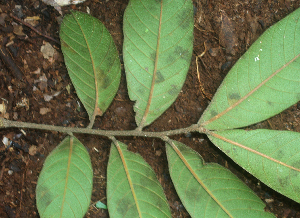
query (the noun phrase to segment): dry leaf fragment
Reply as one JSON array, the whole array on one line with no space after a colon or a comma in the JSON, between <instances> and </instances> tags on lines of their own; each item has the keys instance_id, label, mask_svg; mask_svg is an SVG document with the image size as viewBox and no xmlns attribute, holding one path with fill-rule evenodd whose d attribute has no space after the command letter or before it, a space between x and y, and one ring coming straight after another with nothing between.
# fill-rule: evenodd
<instances>
[{"instance_id":1,"label":"dry leaf fragment","mask_svg":"<svg viewBox=\"0 0 300 218\"><path fill-rule=\"evenodd\" d=\"M62 91L58 91L52 94L53 95L44 94L43 97L44 95L44 99L47 103L48 102L54 97L58 96L61 92Z\"/></svg>"},{"instance_id":2,"label":"dry leaf fragment","mask_svg":"<svg viewBox=\"0 0 300 218\"><path fill-rule=\"evenodd\" d=\"M5 20L8 15L5 13L1 13L0 16L0 24L1 26L5 26Z\"/></svg>"},{"instance_id":3,"label":"dry leaf fragment","mask_svg":"<svg viewBox=\"0 0 300 218\"><path fill-rule=\"evenodd\" d=\"M13 23L13 33L19 36L26 36L26 35L23 31L23 27L20 25L15 24L15 26Z\"/></svg>"},{"instance_id":4,"label":"dry leaf fragment","mask_svg":"<svg viewBox=\"0 0 300 218\"><path fill-rule=\"evenodd\" d=\"M46 42L45 45L41 46L41 51L45 59L48 59L53 57L55 52L55 50L50 43Z\"/></svg>"},{"instance_id":5,"label":"dry leaf fragment","mask_svg":"<svg viewBox=\"0 0 300 218\"><path fill-rule=\"evenodd\" d=\"M40 114L43 115L44 115L51 111L51 109L49 108L40 108Z\"/></svg>"},{"instance_id":6,"label":"dry leaf fragment","mask_svg":"<svg viewBox=\"0 0 300 218\"><path fill-rule=\"evenodd\" d=\"M227 53L233 55L235 55L236 51L235 50L238 44L237 41L237 39L235 31L234 22L227 16L225 12L222 12L221 15L221 27L219 36L220 42L220 44L224 47L225 47Z\"/></svg>"},{"instance_id":7,"label":"dry leaf fragment","mask_svg":"<svg viewBox=\"0 0 300 218\"><path fill-rule=\"evenodd\" d=\"M45 3L52 6L62 15L61 6L65 6L68 5L81 3L87 0L41 0Z\"/></svg>"},{"instance_id":8,"label":"dry leaf fragment","mask_svg":"<svg viewBox=\"0 0 300 218\"><path fill-rule=\"evenodd\" d=\"M37 152L37 147L36 146L32 146L29 148L29 152L28 153L32 156L34 156Z\"/></svg>"},{"instance_id":9,"label":"dry leaf fragment","mask_svg":"<svg viewBox=\"0 0 300 218\"><path fill-rule=\"evenodd\" d=\"M87 0L42 0L43 2L47 4L55 7L60 6L64 6L68 5L81 3Z\"/></svg>"},{"instance_id":10,"label":"dry leaf fragment","mask_svg":"<svg viewBox=\"0 0 300 218\"><path fill-rule=\"evenodd\" d=\"M37 26L35 25L39 24L40 17L38 16L34 16L32 17L26 17L24 20L25 22L30 24L32 26Z\"/></svg>"},{"instance_id":11,"label":"dry leaf fragment","mask_svg":"<svg viewBox=\"0 0 300 218\"><path fill-rule=\"evenodd\" d=\"M0 113L4 115L6 112L6 106L4 102L3 102L1 103L0 104Z\"/></svg>"}]
</instances>

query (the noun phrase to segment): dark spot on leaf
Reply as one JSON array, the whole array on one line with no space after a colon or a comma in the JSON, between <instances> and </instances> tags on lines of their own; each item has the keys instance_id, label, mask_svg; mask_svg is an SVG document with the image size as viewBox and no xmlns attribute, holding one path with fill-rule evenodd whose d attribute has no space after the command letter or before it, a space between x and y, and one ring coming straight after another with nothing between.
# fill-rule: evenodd
<instances>
[{"instance_id":1,"label":"dark spot on leaf","mask_svg":"<svg viewBox=\"0 0 300 218\"><path fill-rule=\"evenodd\" d=\"M181 144L175 144L182 154L185 154L190 152L190 151L189 147L185 146Z\"/></svg>"},{"instance_id":2,"label":"dark spot on leaf","mask_svg":"<svg viewBox=\"0 0 300 218\"><path fill-rule=\"evenodd\" d=\"M231 93L231 95L230 93L228 97L230 98L228 100L230 105L231 105L235 103L240 99L240 95L237 93Z\"/></svg>"},{"instance_id":3,"label":"dark spot on leaf","mask_svg":"<svg viewBox=\"0 0 300 218\"><path fill-rule=\"evenodd\" d=\"M96 77L98 89L106 89L110 84L110 78L105 74L103 70L100 69L96 69Z\"/></svg>"},{"instance_id":4,"label":"dark spot on leaf","mask_svg":"<svg viewBox=\"0 0 300 218\"><path fill-rule=\"evenodd\" d=\"M165 202L160 198L158 198L156 202L155 201L156 207L161 209L165 207L163 206L166 206Z\"/></svg>"},{"instance_id":5,"label":"dark spot on leaf","mask_svg":"<svg viewBox=\"0 0 300 218\"><path fill-rule=\"evenodd\" d=\"M190 59L189 53L188 49L186 49L180 46L176 46L175 51L176 55L180 55L180 58L184 59L189 61Z\"/></svg>"},{"instance_id":6,"label":"dark spot on leaf","mask_svg":"<svg viewBox=\"0 0 300 218\"><path fill-rule=\"evenodd\" d=\"M212 110L210 114L211 114L211 117L213 117L217 115L218 113L214 110Z\"/></svg>"},{"instance_id":7,"label":"dark spot on leaf","mask_svg":"<svg viewBox=\"0 0 300 218\"><path fill-rule=\"evenodd\" d=\"M186 191L186 196L190 197L189 198L189 199L193 199L193 202L199 202L201 199L201 195L200 197L199 190L197 189L190 189Z\"/></svg>"},{"instance_id":8,"label":"dark spot on leaf","mask_svg":"<svg viewBox=\"0 0 300 218\"><path fill-rule=\"evenodd\" d=\"M140 95L144 95L145 93L145 89L138 89L137 91Z\"/></svg>"},{"instance_id":9,"label":"dark spot on leaf","mask_svg":"<svg viewBox=\"0 0 300 218\"><path fill-rule=\"evenodd\" d=\"M168 92L168 94L173 95L177 95L178 94L180 90L178 86L174 85L170 85L172 86L172 90L171 88Z\"/></svg>"},{"instance_id":10,"label":"dark spot on leaf","mask_svg":"<svg viewBox=\"0 0 300 218\"><path fill-rule=\"evenodd\" d=\"M276 156L276 159L281 159L284 155L284 151L280 150L279 150Z\"/></svg>"},{"instance_id":11,"label":"dark spot on leaf","mask_svg":"<svg viewBox=\"0 0 300 218\"><path fill-rule=\"evenodd\" d=\"M168 63L172 63L176 60L176 56L177 54L170 53L170 55L168 55L166 62Z\"/></svg>"},{"instance_id":12,"label":"dark spot on leaf","mask_svg":"<svg viewBox=\"0 0 300 218\"><path fill-rule=\"evenodd\" d=\"M140 177L140 184L141 184L145 187L150 189L156 186L155 179L156 181L156 177L152 175L154 174L151 172L148 173L146 173L147 177L143 176Z\"/></svg>"},{"instance_id":13,"label":"dark spot on leaf","mask_svg":"<svg viewBox=\"0 0 300 218\"><path fill-rule=\"evenodd\" d=\"M128 211L131 204L131 202L129 198L127 197L128 198L124 198L123 197L122 202L119 203L117 209L118 213L122 215L123 213L123 215L126 214L127 210Z\"/></svg>"},{"instance_id":14,"label":"dark spot on leaf","mask_svg":"<svg viewBox=\"0 0 300 218\"><path fill-rule=\"evenodd\" d=\"M273 103L269 101L267 101L267 104L271 106L273 105Z\"/></svg>"},{"instance_id":15,"label":"dark spot on leaf","mask_svg":"<svg viewBox=\"0 0 300 218\"><path fill-rule=\"evenodd\" d=\"M114 55L112 55L108 56L105 60L105 61L107 64L108 69L112 67L110 66L113 66L116 58Z\"/></svg>"},{"instance_id":16,"label":"dark spot on leaf","mask_svg":"<svg viewBox=\"0 0 300 218\"><path fill-rule=\"evenodd\" d=\"M155 83L160 83L164 81L165 80L163 76L160 71L157 71L155 77Z\"/></svg>"},{"instance_id":17,"label":"dark spot on leaf","mask_svg":"<svg viewBox=\"0 0 300 218\"><path fill-rule=\"evenodd\" d=\"M39 203L43 209L44 208L45 208L49 206L53 200L52 194L50 190L45 186L39 185L37 190L39 191L37 192L41 194L37 194L41 197L39 199Z\"/></svg>"},{"instance_id":18,"label":"dark spot on leaf","mask_svg":"<svg viewBox=\"0 0 300 218\"><path fill-rule=\"evenodd\" d=\"M110 79L107 75L104 79L104 80L102 88L105 89L110 85Z\"/></svg>"},{"instance_id":19,"label":"dark spot on leaf","mask_svg":"<svg viewBox=\"0 0 300 218\"><path fill-rule=\"evenodd\" d=\"M150 55L150 58L154 61L155 61L156 55L155 51L154 53L153 51Z\"/></svg>"},{"instance_id":20,"label":"dark spot on leaf","mask_svg":"<svg viewBox=\"0 0 300 218\"><path fill-rule=\"evenodd\" d=\"M287 177L281 178L279 176L278 180L282 188L286 188L285 187L290 185L289 180L290 180L288 175Z\"/></svg>"},{"instance_id":21,"label":"dark spot on leaf","mask_svg":"<svg viewBox=\"0 0 300 218\"><path fill-rule=\"evenodd\" d=\"M192 19L190 19L193 15L192 16L193 12L193 8L189 7L185 7L177 16L176 18L178 19L178 24L182 29L186 29L190 26L190 22L192 22Z\"/></svg>"},{"instance_id":22,"label":"dark spot on leaf","mask_svg":"<svg viewBox=\"0 0 300 218\"><path fill-rule=\"evenodd\" d=\"M237 93L233 93L229 95L230 100L231 99L238 100L240 99L240 95Z\"/></svg>"},{"instance_id":23,"label":"dark spot on leaf","mask_svg":"<svg viewBox=\"0 0 300 218\"><path fill-rule=\"evenodd\" d=\"M296 161L291 165L294 167L300 169L300 160L298 160Z\"/></svg>"},{"instance_id":24,"label":"dark spot on leaf","mask_svg":"<svg viewBox=\"0 0 300 218\"><path fill-rule=\"evenodd\" d=\"M230 155L230 150L225 150L224 152L228 155L229 153Z\"/></svg>"}]
</instances>

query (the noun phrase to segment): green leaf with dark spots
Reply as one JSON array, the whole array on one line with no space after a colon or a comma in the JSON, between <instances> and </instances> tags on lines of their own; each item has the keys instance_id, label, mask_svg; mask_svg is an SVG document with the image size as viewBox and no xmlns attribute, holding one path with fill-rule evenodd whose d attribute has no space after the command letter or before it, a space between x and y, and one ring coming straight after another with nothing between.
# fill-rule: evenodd
<instances>
[{"instance_id":1,"label":"green leaf with dark spots","mask_svg":"<svg viewBox=\"0 0 300 218\"><path fill-rule=\"evenodd\" d=\"M299 203L300 203L300 133L289 131L265 130L253 130L249 131L241 130L225 130L221 131L211 132L209 136L210 140L220 149L242 167L268 186Z\"/></svg>"},{"instance_id":2,"label":"green leaf with dark spots","mask_svg":"<svg viewBox=\"0 0 300 218\"><path fill-rule=\"evenodd\" d=\"M150 124L164 112L176 99L184 83L190 64L193 47L193 5L191 0L164 0L160 1L152 0L145 0L139 1L131 0L126 9L124 16L124 38L123 53L126 76L129 95L131 100L135 101L134 110L137 113L135 119L139 129Z\"/></svg>"},{"instance_id":3,"label":"green leaf with dark spots","mask_svg":"<svg viewBox=\"0 0 300 218\"><path fill-rule=\"evenodd\" d=\"M118 141L114 141L111 146L110 157L109 157L107 177L107 198L109 214L111 218L126 217L130 218L137 217L149 217L170 218L171 216L168 202L164 194L163 189L158 181L154 172L151 168L140 155L128 151L126 145Z\"/></svg>"},{"instance_id":4,"label":"green leaf with dark spots","mask_svg":"<svg viewBox=\"0 0 300 218\"><path fill-rule=\"evenodd\" d=\"M61 46L68 72L79 98L83 104L89 116L90 122L90 128L93 125L95 116L103 114L109 106L113 99L119 87L121 69L117 51L112 38L105 26L97 19L87 14L74 11L70 14L65 16L61 26L60 32Z\"/></svg>"},{"instance_id":5,"label":"green leaf with dark spots","mask_svg":"<svg viewBox=\"0 0 300 218\"><path fill-rule=\"evenodd\" d=\"M265 205L259 197L246 185L227 169L219 164L213 163L206 164L198 153L180 142L170 140L166 145L167 154L170 174L176 190L182 202L186 209L193 218L229 217L234 218L249 217L274 218L275 216L264 211Z\"/></svg>"},{"instance_id":6,"label":"green leaf with dark spots","mask_svg":"<svg viewBox=\"0 0 300 218\"><path fill-rule=\"evenodd\" d=\"M36 199L38 211L41 218L47 218L51 217L60 218L76 218L83 217L89 208L92 193L93 173L90 157L86 149L76 137L68 136L48 155L38 179L36 190Z\"/></svg>"},{"instance_id":7,"label":"green leaf with dark spots","mask_svg":"<svg viewBox=\"0 0 300 218\"><path fill-rule=\"evenodd\" d=\"M223 130L244 127L267 119L277 114L296 103L300 100L300 8L286 17L270 28L260 37L256 41L238 61L230 71L219 88L213 99L201 118L198 123L206 129L215 130Z\"/></svg>"}]
</instances>

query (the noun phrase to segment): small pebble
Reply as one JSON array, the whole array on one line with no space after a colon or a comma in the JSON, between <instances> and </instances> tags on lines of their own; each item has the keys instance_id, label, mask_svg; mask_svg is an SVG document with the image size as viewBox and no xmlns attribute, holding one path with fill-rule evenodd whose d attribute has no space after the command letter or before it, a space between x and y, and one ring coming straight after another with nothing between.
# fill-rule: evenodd
<instances>
[{"instance_id":1,"label":"small pebble","mask_svg":"<svg viewBox=\"0 0 300 218\"><path fill-rule=\"evenodd\" d=\"M22 11L22 6L20 5L15 5L15 8L13 10L14 15L18 17L19 18L25 17L24 16L24 15Z\"/></svg>"}]
</instances>

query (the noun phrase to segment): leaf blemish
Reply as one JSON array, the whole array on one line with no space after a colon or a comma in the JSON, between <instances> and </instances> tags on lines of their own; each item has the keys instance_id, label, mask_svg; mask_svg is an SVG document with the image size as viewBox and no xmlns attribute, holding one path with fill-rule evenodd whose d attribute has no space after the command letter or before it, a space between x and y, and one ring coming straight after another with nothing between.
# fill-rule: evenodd
<instances>
[{"instance_id":1,"label":"leaf blemish","mask_svg":"<svg viewBox=\"0 0 300 218\"><path fill-rule=\"evenodd\" d=\"M179 86L174 85L171 85L172 87L173 88L168 91L168 94L173 95L177 95L180 90L181 89L177 87Z\"/></svg>"},{"instance_id":2,"label":"leaf blemish","mask_svg":"<svg viewBox=\"0 0 300 218\"><path fill-rule=\"evenodd\" d=\"M99 69L97 69L96 72L96 78L99 83L98 84L98 88L101 89L106 89L110 84L110 80L109 76L105 74L103 70Z\"/></svg>"},{"instance_id":3,"label":"leaf blemish","mask_svg":"<svg viewBox=\"0 0 300 218\"><path fill-rule=\"evenodd\" d=\"M180 57L180 58L185 59L188 57L188 61L189 59L189 54L188 56L189 52L188 49L184 49L183 47L179 46L178 45L175 49L175 53L181 56Z\"/></svg>"},{"instance_id":4,"label":"leaf blemish","mask_svg":"<svg viewBox=\"0 0 300 218\"><path fill-rule=\"evenodd\" d=\"M161 72L159 71L157 71L155 77L155 83L157 84L162 82L165 81L165 80Z\"/></svg>"},{"instance_id":5,"label":"leaf blemish","mask_svg":"<svg viewBox=\"0 0 300 218\"><path fill-rule=\"evenodd\" d=\"M231 105L238 101L241 97L239 94L240 93L231 93L231 95L230 93L228 97L230 98L228 100L230 105Z\"/></svg>"},{"instance_id":6,"label":"leaf blemish","mask_svg":"<svg viewBox=\"0 0 300 218\"><path fill-rule=\"evenodd\" d=\"M212 110L210 114L211 114L211 117L213 117L217 115L218 113L214 110Z\"/></svg>"},{"instance_id":7,"label":"leaf blemish","mask_svg":"<svg viewBox=\"0 0 300 218\"><path fill-rule=\"evenodd\" d=\"M233 93L229 95L229 98L233 100L239 100L241 98L239 94L237 93Z\"/></svg>"}]
</instances>

